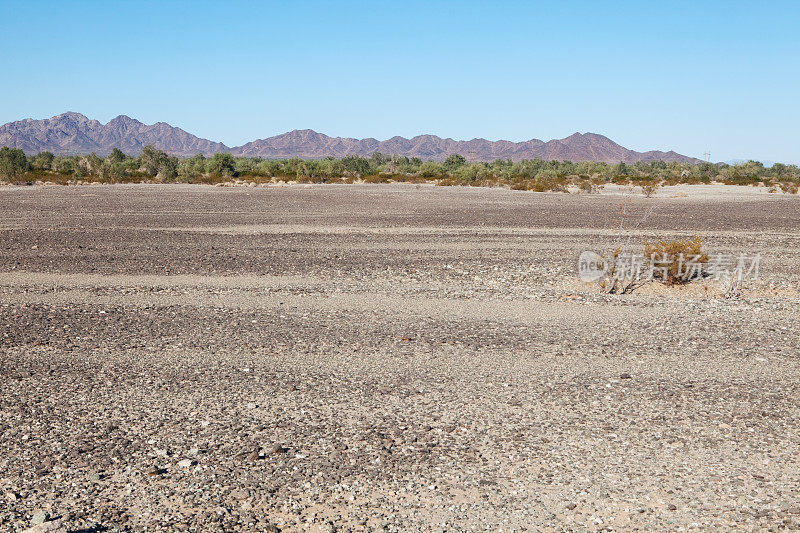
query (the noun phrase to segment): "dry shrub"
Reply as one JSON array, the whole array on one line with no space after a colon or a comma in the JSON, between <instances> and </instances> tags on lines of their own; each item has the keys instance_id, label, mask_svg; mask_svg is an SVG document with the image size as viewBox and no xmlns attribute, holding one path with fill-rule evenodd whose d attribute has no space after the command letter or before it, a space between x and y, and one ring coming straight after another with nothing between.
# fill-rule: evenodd
<instances>
[{"instance_id":1,"label":"dry shrub","mask_svg":"<svg viewBox=\"0 0 800 533\"><path fill-rule=\"evenodd\" d=\"M372 184L389 183L390 179L386 175L380 174L375 175L369 175L362 178L364 183Z\"/></svg>"},{"instance_id":2,"label":"dry shrub","mask_svg":"<svg viewBox=\"0 0 800 533\"><path fill-rule=\"evenodd\" d=\"M71 175L57 173L40 170L32 170L24 174L17 183L23 184L39 182L54 183L66 186L72 177Z\"/></svg>"},{"instance_id":3,"label":"dry shrub","mask_svg":"<svg viewBox=\"0 0 800 533\"><path fill-rule=\"evenodd\" d=\"M570 182L564 177L537 177L532 179L518 178L511 182L509 186L511 190L515 190L541 192L558 192L569 193L569 186Z\"/></svg>"},{"instance_id":4,"label":"dry shrub","mask_svg":"<svg viewBox=\"0 0 800 533\"><path fill-rule=\"evenodd\" d=\"M325 176L319 175L310 176L308 175L299 175L295 178L298 183L309 184L318 184L325 183L327 179Z\"/></svg>"},{"instance_id":5,"label":"dry shrub","mask_svg":"<svg viewBox=\"0 0 800 533\"><path fill-rule=\"evenodd\" d=\"M622 252L621 244L611 251L601 255L604 270L604 274L598 281L600 287L603 292L610 294L626 294L634 291L642 282L638 271L635 271L625 263Z\"/></svg>"},{"instance_id":6,"label":"dry shrub","mask_svg":"<svg viewBox=\"0 0 800 533\"><path fill-rule=\"evenodd\" d=\"M556 192L569 193L568 189L569 183L566 178L560 177L538 177L533 180L533 183L531 189L537 192Z\"/></svg>"},{"instance_id":7,"label":"dry shrub","mask_svg":"<svg viewBox=\"0 0 800 533\"><path fill-rule=\"evenodd\" d=\"M659 279L668 285L683 284L703 276L703 266L709 261L709 257L702 250L702 239L696 234L690 239L684 240L662 241L657 243L645 242L644 256L650 260L654 279Z\"/></svg>"},{"instance_id":8,"label":"dry shrub","mask_svg":"<svg viewBox=\"0 0 800 533\"><path fill-rule=\"evenodd\" d=\"M391 181L396 182L417 184L424 183L428 180L415 174L403 173L397 173L392 175L391 176Z\"/></svg>"},{"instance_id":9,"label":"dry shrub","mask_svg":"<svg viewBox=\"0 0 800 533\"><path fill-rule=\"evenodd\" d=\"M209 185L213 184L222 183L223 181L221 177L208 174L201 174L189 180L188 183L201 184L205 184Z\"/></svg>"},{"instance_id":10,"label":"dry shrub","mask_svg":"<svg viewBox=\"0 0 800 533\"><path fill-rule=\"evenodd\" d=\"M649 198L655 195L656 192L660 186L657 182L650 183L644 183L640 186L645 197Z\"/></svg>"},{"instance_id":11,"label":"dry shrub","mask_svg":"<svg viewBox=\"0 0 800 533\"><path fill-rule=\"evenodd\" d=\"M497 187L501 185L501 183L498 177L493 175L491 175L486 178L485 182L485 186L492 187Z\"/></svg>"},{"instance_id":12,"label":"dry shrub","mask_svg":"<svg viewBox=\"0 0 800 533\"><path fill-rule=\"evenodd\" d=\"M580 178L575 182L581 193L593 194L598 193L603 187L602 183L598 181L600 180Z\"/></svg>"},{"instance_id":13,"label":"dry shrub","mask_svg":"<svg viewBox=\"0 0 800 533\"><path fill-rule=\"evenodd\" d=\"M781 189L784 193L793 194L798 194L798 184L790 182L782 182L779 184Z\"/></svg>"}]
</instances>

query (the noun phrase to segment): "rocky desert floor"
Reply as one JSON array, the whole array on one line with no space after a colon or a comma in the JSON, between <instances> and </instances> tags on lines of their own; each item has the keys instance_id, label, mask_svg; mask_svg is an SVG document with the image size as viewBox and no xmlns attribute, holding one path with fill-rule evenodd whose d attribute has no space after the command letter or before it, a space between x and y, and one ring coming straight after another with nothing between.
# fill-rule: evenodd
<instances>
[{"instance_id":1,"label":"rocky desert floor","mask_svg":"<svg viewBox=\"0 0 800 533\"><path fill-rule=\"evenodd\" d=\"M0 187L0 531L80 531L579 531L800 530L800 197L723 187L663 189L653 199L618 191L587 195L408 185L345 185L242 187L131 185L132 186ZM607 249L617 238L622 205L627 229L654 208L630 239L635 250L646 240L702 235L707 253L762 253L760 280L747 282L738 299L721 298L721 284L708 279L679 289L650 284L628 295L607 295L576 277L580 251Z\"/></svg>"}]
</instances>

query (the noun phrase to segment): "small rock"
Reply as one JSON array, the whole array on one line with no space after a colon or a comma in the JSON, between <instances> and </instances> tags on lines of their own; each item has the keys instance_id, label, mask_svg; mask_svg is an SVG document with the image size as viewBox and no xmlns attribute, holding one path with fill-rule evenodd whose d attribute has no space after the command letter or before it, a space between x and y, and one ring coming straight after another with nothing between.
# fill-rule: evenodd
<instances>
[{"instance_id":1,"label":"small rock","mask_svg":"<svg viewBox=\"0 0 800 533\"><path fill-rule=\"evenodd\" d=\"M288 452L288 448L285 447L281 445L276 445L270 450L269 455L278 454L282 454Z\"/></svg>"},{"instance_id":2,"label":"small rock","mask_svg":"<svg viewBox=\"0 0 800 533\"><path fill-rule=\"evenodd\" d=\"M632 379L632 375L631 374L626 372L619 375L620 379Z\"/></svg>"},{"instance_id":3,"label":"small rock","mask_svg":"<svg viewBox=\"0 0 800 533\"><path fill-rule=\"evenodd\" d=\"M566 508L570 510L574 510L577 506L577 504L572 502L566 505Z\"/></svg>"},{"instance_id":4,"label":"small rock","mask_svg":"<svg viewBox=\"0 0 800 533\"><path fill-rule=\"evenodd\" d=\"M13 502L17 501L19 498L18 494L12 491L8 491L10 492L6 492L5 496L8 501Z\"/></svg>"},{"instance_id":5,"label":"small rock","mask_svg":"<svg viewBox=\"0 0 800 533\"><path fill-rule=\"evenodd\" d=\"M23 533L67 533L67 528L62 524L61 520L55 520L53 521L48 521L34 526L23 531Z\"/></svg>"},{"instance_id":6,"label":"small rock","mask_svg":"<svg viewBox=\"0 0 800 533\"><path fill-rule=\"evenodd\" d=\"M48 512L42 511L37 511L33 516L31 520L31 526L39 525L49 520L50 516Z\"/></svg>"},{"instance_id":7,"label":"small rock","mask_svg":"<svg viewBox=\"0 0 800 533\"><path fill-rule=\"evenodd\" d=\"M183 468L188 468L196 464L193 460L189 459L180 460L177 464L178 467Z\"/></svg>"},{"instance_id":8,"label":"small rock","mask_svg":"<svg viewBox=\"0 0 800 533\"><path fill-rule=\"evenodd\" d=\"M231 492L231 497L237 500L244 500L248 498L249 497L249 493L245 490L241 489L236 489Z\"/></svg>"},{"instance_id":9,"label":"small rock","mask_svg":"<svg viewBox=\"0 0 800 533\"><path fill-rule=\"evenodd\" d=\"M157 467L152 467L145 471L145 475L152 476L158 476L162 474L163 470Z\"/></svg>"},{"instance_id":10,"label":"small rock","mask_svg":"<svg viewBox=\"0 0 800 533\"><path fill-rule=\"evenodd\" d=\"M677 506L673 504L669 504L667 507L667 509L672 511L677 510Z\"/></svg>"}]
</instances>

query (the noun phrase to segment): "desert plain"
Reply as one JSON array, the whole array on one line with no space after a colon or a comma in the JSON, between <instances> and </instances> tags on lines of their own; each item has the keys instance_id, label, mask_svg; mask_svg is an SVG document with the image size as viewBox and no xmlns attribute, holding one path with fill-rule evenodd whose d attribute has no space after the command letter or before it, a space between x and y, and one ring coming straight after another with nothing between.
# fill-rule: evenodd
<instances>
[{"instance_id":1,"label":"desert plain","mask_svg":"<svg viewBox=\"0 0 800 533\"><path fill-rule=\"evenodd\" d=\"M710 186L664 187L652 199L620 188L589 195L407 184L238 187L187 185L131 185L0 187L0 531L56 531L772 531L800 529L800 198L750 187ZM722 283L708 279L672 289L653 281L629 294L607 294L577 277L577 258L583 250L605 250L618 239L622 209L625 242L638 251L644 241L701 235L707 253L762 254L759 279L746 282L738 298L722 298Z\"/></svg>"}]
</instances>

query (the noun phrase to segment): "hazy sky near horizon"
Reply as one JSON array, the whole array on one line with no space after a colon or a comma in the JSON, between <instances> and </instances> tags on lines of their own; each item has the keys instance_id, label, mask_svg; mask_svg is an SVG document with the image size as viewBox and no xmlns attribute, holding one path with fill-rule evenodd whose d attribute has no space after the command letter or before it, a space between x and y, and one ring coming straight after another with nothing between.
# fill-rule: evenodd
<instances>
[{"instance_id":1,"label":"hazy sky near horizon","mask_svg":"<svg viewBox=\"0 0 800 533\"><path fill-rule=\"evenodd\" d=\"M0 123L76 111L105 122L122 113L150 124L161 120L200 136L233 146L303 127L336 136L385 138L430 133L444 137L521 140L562 138L578 131L604 134L627 148L673 150L699 158L708 150L715 161L744 158L800 163L800 2L436 2L49 2L0 0Z\"/></svg>"}]
</instances>

